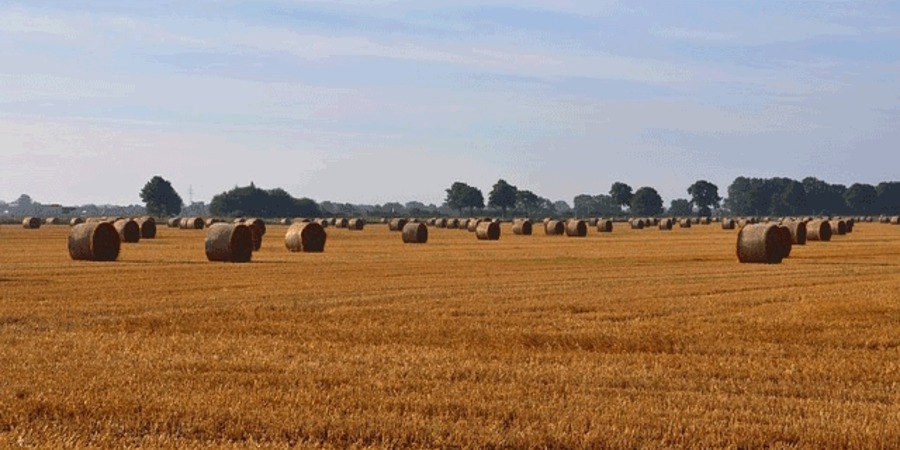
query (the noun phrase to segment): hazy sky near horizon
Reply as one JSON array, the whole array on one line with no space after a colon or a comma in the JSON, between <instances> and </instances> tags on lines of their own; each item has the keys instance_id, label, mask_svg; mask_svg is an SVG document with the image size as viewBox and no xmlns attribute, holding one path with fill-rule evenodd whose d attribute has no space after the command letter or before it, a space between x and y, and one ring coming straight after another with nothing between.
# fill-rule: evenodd
<instances>
[{"instance_id":1,"label":"hazy sky near horizon","mask_svg":"<svg viewBox=\"0 0 900 450\"><path fill-rule=\"evenodd\" d=\"M717 184L722 195L735 176L819 177L833 183L877 182L900 179L900 3L876 1L716 1L438 0L434 1L200 0L31 0L0 3L0 200L12 201L25 192L41 203L139 204L138 190L155 174L170 180L186 202L191 188L195 202L251 181L264 188L282 187L297 197L358 203L419 200L440 205L451 182L464 181L487 192L499 178L553 200L572 201L574 195L607 193L613 181L656 188L666 200L687 196L686 187L700 178Z\"/></svg>"}]
</instances>

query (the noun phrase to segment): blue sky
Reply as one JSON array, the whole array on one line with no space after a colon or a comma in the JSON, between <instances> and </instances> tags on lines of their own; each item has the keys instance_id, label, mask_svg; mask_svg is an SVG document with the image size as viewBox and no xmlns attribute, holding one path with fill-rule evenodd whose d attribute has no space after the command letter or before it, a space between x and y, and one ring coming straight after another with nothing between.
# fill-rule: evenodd
<instances>
[{"instance_id":1,"label":"blue sky","mask_svg":"<svg viewBox=\"0 0 900 450\"><path fill-rule=\"evenodd\" d=\"M498 178L555 200L608 192L613 181L656 188L666 200L687 196L686 187L700 178L716 183L722 193L736 176L802 178L811 175L842 184L900 179L900 3L847 1L443 1L196 0L192 1L38 0L0 4L0 199L11 201L26 192L39 202L139 204L138 191L155 174L170 180L183 197L207 201L215 194L252 181L264 188L282 187L296 196L358 204L416 200L440 204L451 182L463 181L487 191Z\"/></svg>"}]
</instances>

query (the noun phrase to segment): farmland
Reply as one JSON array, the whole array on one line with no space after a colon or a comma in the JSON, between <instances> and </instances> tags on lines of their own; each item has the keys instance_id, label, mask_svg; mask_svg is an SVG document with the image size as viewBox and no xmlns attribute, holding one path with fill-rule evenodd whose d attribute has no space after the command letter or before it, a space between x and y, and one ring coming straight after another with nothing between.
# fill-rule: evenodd
<instances>
[{"instance_id":1,"label":"farmland","mask_svg":"<svg viewBox=\"0 0 900 450\"><path fill-rule=\"evenodd\" d=\"M587 237L515 236L505 223L500 241L478 241L466 230L430 229L427 245L405 245L383 225L369 225L362 231L329 228L325 253L290 253L283 248L286 227L272 225L251 264L208 263L203 252L204 231L161 228L156 239L124 245L117 263L72 262L66 250L67 226L46 226L34 231L6 225L0 231L0 446L237 448L252 447L606 447L900 447L900 226L862 223L849 235L796 247L780 265L737 264L734 232L713 225L668 231L630 229L619 223L613 233L590 231Z\"/></svg>"}]
</instances>

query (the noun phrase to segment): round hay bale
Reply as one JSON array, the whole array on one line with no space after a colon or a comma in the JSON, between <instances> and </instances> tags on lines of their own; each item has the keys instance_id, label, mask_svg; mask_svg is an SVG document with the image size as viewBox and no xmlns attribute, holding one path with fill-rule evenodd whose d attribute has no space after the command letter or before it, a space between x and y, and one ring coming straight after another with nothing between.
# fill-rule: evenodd
<instances>
[{"instance_id":1,"label":"round hay bale","mask_svg":"<svg viewBox=\"0 0 900 450\"><path fill-rule=\"evenodd\" d=\"M251 261L253 250L253 243L252 232L249 226L242 224L216 223L207 229L205 244L205 249L206 255L209 261L242 263Z\"/></svg>"},{"instance_id":2,"label":"round hay bale","mask_svg":"<svg viewBox=\"0 0 900 450\"><path fill-rule=\"evenodd\" d=\"M821 241L826 242L831 240L832 234L832 229L830 223L825 220L814 220L807 223L807 241Z\"/></svg>"},{"instance_id":3,"label":"round hay bale","mask_svg":"<svg viewBox=\"0 0 900 450\"><path fill-rule=\"evenodd\" d=\"M435 218L434 220L433 218L434 223L433 225L438 228L447 228L447 222L446 218Z\"/></svg>"},{"instance_id":4,"label":"round hay bale","mask_svg":"<svg viewBox=\"0 0 900 450\"><path fill-rule=\"evenodd\" d=\"M721 220L721 226L723 230L734 230L736 227L736 223L734 219L732 218L725 218Z\"/></svg>"},{"instance_id":5,"label":"round hay bale","mask_svg":"<svg viewBox=\"0 0 900 450\"><path fill-rule=\"evenodd\" d=\"M204 221L204 226L208 228L210 226L216 223L221 223L226 222L222 219L217 218L213 217L209 217L211 218L206 218Z\"/></svg>"},{"instance_id":6,"label":"round hay bale","mask_svg":"<svg viewBox=\"0 0 900 450\"><path fill-rule=\"evenodd\" d=\"M141 238L141 229L137 222L131 219L120 219L113 224L123 243L138 243Z\"/></svg>"},{"instance_id":7,"label":"round hay bale","mask_svg":"<svg viewBox=\"0 0 900 450\"><path fill-rule=\"evenodd\" d=\"M679 227L682 228L691 228L693 223L694 223L692 219L688 218L684 218L679 220Z\"/></svg>"},{"instance_id":8,"label":"round hay bale","mask_svg":"<svg viewBox=\"0 0 900 450\"><path fill-rule=\"evenodd\" d=\"M96 261L115 261L119 256L121 245L121 239L114 226L106 222L96 222L76 224L71 228L68 238L68 248L70 256L73 260Z\"/></svg>"},{"instance_id":9,"label":"round hay bale","mask_svg":"<svg viewBox=\"0 0 900 450\"><path fill-rule=\"evenodd\" d=\"M855 225L857 221L855 218L849 218L845 220L847 228L847 233L852 233Z\"/></svg>"},{"instance_id":10,"label":"round hay bale","mask_svg":"<svg viewBox=\"0 0 900 450\"><path fill-rule=\"evenodd\" d=\"M527 219L521 219L523 220L518 220L513 223L512 230L515 235L523 235L528 236L532 235L533 231L533 225L531 221Z\"/></svg>"},{"instance_id":11,"label":"round hay bale","mask_svg":"<svg viewBox=\"0 0 900 450\"><path fill-rule=\"evenodd\" d=\"M243 225L247 225L250 228L254 251L259 251L261 247L262 243L262 239L266 232L266 225L262 219L254 218L250 218L245 221Z\"/></svg>"},{"instance_id":12,"label":"round hay bale","mask_svg":"<svg viewBox=\"0 0 900 450\"><path fill-rule=\"evenodd\" d=\"M458 229L465 231L467 232L470 219L466 218L460 220Z\"/></svg>"},{"instance_id":13,"label":"round hay bale","mask_svg":"<svg viewBox=\"0 0 900 450\"><path fill-rule=\"evenodd\" d=\"M694 217L690 219L690 222L694 225L699 225L700 223L700 218L698 217Z\"/></svg>"},{"instance_id":14,"label":"round hay bale","mask_svg":"<svg viewBox=\"0 0 900 450\"><path fill-rule=\"evenodd\" d=\"M235 224L241 224L245 223L247 219L245 218L240 217L238 218L233 219L232 223Z\"/></svg>"},{"instance_id":15,"label":"round hay bale","mask_svg":"<svg viewBox=\"0 0 900 450\"><path fill-rule=\"evenodd\" d=\"M847 235L847 226L845 221L837 219L829 221L832 231L832 235Z\"/></svg>"},{"instance_id":16,"label":"round hay bale","mask_svg":"<svg viewBox=\"0 0 900 450\"><path fill-rule=\"evenodd\" d=\"M312 221L308 218L299 217L292 219L292 220L290 224L297 223L311 223Z\"/></svg>"},{"instance_id":17,"label":"round hay bale","mask_svg":"<svg viewBox=\"0 0 900 450\"><path fill-rule=\"evenodd\" d=\"M407 222L406 218L393 218L388 222L389 231L402 231Z\"/></svg>"},{"instance_id":18,"label":"round hay bale","mask_svg":"<svg viewBox=\"0 0 900 450\"><path fill-rule=\"evenodd\" d=\"M348 225L348 229L356 231L362 231L366 225L366 221L361 218L354 218L349 220Z\"/></svg>"},{"instance_id":19,"label":"round hay bale","mask_svg":"<svg viewBox=\"0 0 900 450\"><path fill-rule=\"evenodd\" d=\"M598 218L589 218L587 221L588 226L592 227L596 227L600 219Z\"/></svg>"},{"instance_id":20,"label":"round hay bale","mask_svg":"<svg viewBox=\"0 0 900 450\"><path fill-rule=\"evenodd\" d=\"M643 219L630 219L629 223L632 229L640 230L644 228L645 224Z\"/></svg>"},{"instance_id":21,"label":"round hay bale","mask_svg":"<svg viewBox=\"0 0 900 450\"><path fill-rule=\"evenodd\" d=\"M318 224L324 228L328 228L330 222L328 219L322 218L318 218L320 219L317 219L313 222Z\"/></svg>"},{"instance_id":22,"label":"round hay bale","mask_svg":"<svg viewBox=\"0 0 900 450\"><path fill-rule=\"evenodd\" d=\"M167 220L167 226L170 228L179 228L181 219L180 217L172 217Z\"/></svg>"},{"instance_id":23,"label":"round hay bale","mask_svg":"<svg viewBox=\"0 0 900 450\"><path fill-rule=\"evenodd\" d=\"M481 221L478 225L475 233L478 240L499 240L501 232L500 222L490 221Z\"/></svg>"},{"instance_id":24,"label":"round hay bale","mask_svg":"<svg viewBox=\"0 0 900 450\"><path fill-rule=\"evenodd\" d=\"M305 223L301 222L292 224L288 229L285 236L285 245L288 250L292 252L323 252L325 245L327 236L324 228L319 223Z\"/></svg>"},{"instance_id":25,"label":"round hay bale","mask_svg":"<svg viewBox=\"0 0 900 450\"><path fill-rule=\"evenodd\" d=\"M333 225L337 228L344 229L348 228L349 224L349 223L348 219L342 217L340 218L333 218Z\"/></svg>"},{"instance_id":26,"label":"round hay bale","mask_svg":"<svg viewBox=\"0 0 900 450\"><path fill-rule=\"evenodd\" d=\"M893 225L900 225L900 216L894 216L890 218L887 223L889 223Z\"/></svg>"},{"instance_id":27,"label":"round hay bale","mask_svg":"<svg viewBox=\"0 0 900 450\"><path fill-rule=\"evenodd\" d=\"M71 226L73 226L84 223L85 221L83 218L79 217L75 217L69 220L70 227Z\"/></svg>"},{"instance_id":28,"label":"round hay bale","mask_svg":"<svg viewBox=\"0 0 900 450\"><path fill-rule=\"evenodd\" d=\"M562 221L551 220L545 223L545 234L553 236L558 235L564 235L566 226Z\"/></svg>"},{"instance_id":29,"label":"round hay bale","mask_svg":"<svg viewBox=\"0 0 900 450\"><path fill-rule=\"evenodd\" d=\"M279 220L279 224L282 225L288 226L292 224L294 222L290 219L286 218L283 218Z\"/></svg>"},{"instance_id":30,"label":"round hay bale","mask_svg":"<svg viewBox=\"0 0 900 450\"><path fill-rule=\"evenodd\" d=\"M195 229L200 230L205 227L205 221L200 217L186 217L181 219L180 224L180 229L193 230Z\"/></svg>"},{"instance_id":31,"label":"round hay bale","mask_svg":"<svg viewBox=\"0 0 900 450\"><path fill-rule=\"evenodd\" d=\"M477 227L481 220L472 218L474 219L469 219L467 225L467 231L472 232L476 232Z\"/></svg>"},{"instance_id":32,"label":"round hay bale","mask_svg":"<svg viewBox=\"0 0 900 450\"><path fill-rule=\"evenodd\" d=\"M428 239L428 227L423 223L407 223L403 228L401 234L403 243L426 243Z\"/></svg>"},{"instance_id":33,"label":"round hay bale","mask_svg":"<svg viewBox=\"0 0 900 450\"><path fill-rule=\"evenodd\" d=\"M674 219L670 218L664 218L659 220L658 225L659 230L665 231L669 231L673 229L674 221Z\"/></svg>"},{"instance_id":34,"label":"round hay bale","mask_svg":"<svg viewBox=\"0 0 900 450\"><path fill-rule=\"evenodd\" d=\"M587 223L582 220L573 219L566 222L565 227L565 233L567 237L587 237Z\"/></svg>"},{"instance_id":35,"label":"round hay bale","mask_svg":"<svg viewBox=\"0 0 900 450\"><path fill-rule=\"evenodd\" d=\"M138 219L137 221L140 231L140 235L141 239L155 239L157 232L157 227L155 219L153 217L145 216Z\"/></svg>"},{"instance_id":36,"label":"round hay bale","mask_svg":"<svg viewBox=\"0 0 900 450\"><path fill-rule=\"evenodd\" d=\"M449 229L458 229L460 221L456 218L448 218L446 222L446 228Z\"/></svg>"},{"instance_id":37,"label":"round hay bale","mask_svg":"<svg viewBox=\"0 0 900 450\"><path fill-rule=\"evenodd\" d=\"M790 220L783 222L782 226L786 227L791 234L791 241L793 245L805 245L807 238L807 226L806 222L802 221Z\"/></svg>"},{"instance_id":38,"label":"round hay bale","mask_svg":"<svg viewBox=\"0 0 900 450\"><path fill-rule=\"evenodd\" d=\"M789 250L783 247L790 246L790 242L785 240L785 231L781 231L779 226L774 224L749 224L740 230L737 239L737 255L740 263L780 263Z\"/></svg>"},{"instance_id":39,"label":"round hay bale","mask_svg":"<svg viewBox=\"0 0 900 450\"><path fill-rule=\"evenodd\" d=\"M85 223L92 223L107 222L106 218L102 217L90 217L85 220Z\"/></svg>"},{"instance_id":40,"label":"round hay bale","mask_svg":"<svg viewBox=\"0 0 900 450\"><path fill-rule=\"evenodd\" d=\"M613 232L613 221L610 219L598 219L596 226L597 231L603 233L609 233Z\"/></svg>"},{"instance_id":41,"label":"round hay bale","mask_svg":"<svg viewBox=\"0 0 900 450\"><path fill-rule=\"evenodd\" d=\"M711 223L711 221L710 217L703 217L699 219L699 224L704 225L710 225Z\"/></svg>"},{"instance_id":42,"label":"round hay bale","mask_svg":"<svg viewBox=\"0 0 900 450\"><path fill-rule=\"evenodd\" d=\"M60 219L56 217L49 217L45 219L45 224L48 225L59 225L62 223Z\"/></svg>"},{"instance_id":43,"label":"round hay bale","mask_svg":"<svg viewBox=\"0 0 900 450\"><path fill-rule=\"evenodd\" d=\"M791 232L789 228L781 225L774 224L777 228L777 233L779 241L779 247L782 251L782 259L789 257L792 249L792 245L793 239Z\"/></svg>"},{"instance_id":44,"label":"round hay bale","mask_svg":"<svg viewBox=\"0 0 900 450\"><path fill-rule=\"evenodd\" d=\"M22 222L23 228L28 229L40 229L42 222L39 218L35 217L25 217Z\"/></svg>"}]
</instances>

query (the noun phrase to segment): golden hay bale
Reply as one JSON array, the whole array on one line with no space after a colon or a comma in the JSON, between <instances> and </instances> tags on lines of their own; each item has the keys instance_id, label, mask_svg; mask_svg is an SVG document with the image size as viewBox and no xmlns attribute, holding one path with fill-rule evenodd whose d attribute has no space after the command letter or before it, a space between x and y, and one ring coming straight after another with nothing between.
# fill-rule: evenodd
<instances>
[{"instance_id":1,"label":"golden hay bale","mask_svg":"<svg viewBox=\"0 0 900 450\"><path fill-rule=\"evenodd\" d=\"M889 223L893 225L900 225L900 216L894 216L889 219L888 219L887 223Z\"/></svg>"},{"instance_id":2,"label":"golden hay bale","mask_svg":"<svg viewBox=\"0 0 900 450\"><path fill-rule=\"evenodd\" d=\"M742 219L738 220L736 225L738 229L745 227L743 226L754 224L754 223L750 221L751 220L744 218L746 219Z\"/></svg>"},{"instance_id":3,"label":"golden hay bale","mask_svg":"<svg viewBox=\"0 0 900 450\"><path fill-rule=\"evenodd\" d=\"M449 229L458 229L459 227L460 222L458 218L448 218L446 222L446 228Z\"/></svg>"},{"instance_id":4,"label":"golden hay bale","mask_svg":"<svg viewBox=\"0 0 900 450\"><path fill-rule=\"evenodd\" d=\"M610 219L599 219L596 224L597 231L603 233L609 233L613 232L613 221Z\"/></svg>"},{"instance_id":5,"label":"golden hay bale","mask_svg":"<svg viewBox=\"0 0 900 450\"><path fill-rule=\"evenodd\" d=\"M659 230L665 231L669 231L673 229L674 221L674 219L670 218L664 218L659 220L658 225Z\"/></svg>"},{"instance_id":6,"label":"golden hay bale","mask_svg":"<svg viewBox=\"0 0 900 450\"><path fill-rule=\"evenodd\" d=\"M167 226L170 228L179 228L181 219L180 217L172 217L167 220Z\"/></svg>"},{"instance_id":7,"label":"golden hay bale","mask_svg":"<svg viewBox=\"0 0 900 450\"><path fill-rule=\"evenodd\" d=\"M849 218L845 220L847 228L847 233L852 233L855 225L857 221L855 218Z\"/></svg>"},{"instance_id":8,"label":"golden hay bale","mask_svg":"<svg viewBox=\"0 0 900 450\"><path fill-rule=\"evenodd\" d=\"M289 226L290 225L293 223L292 219L287 218L283 218L278 221L278 223L281 225Z\"/></svg>"},{"instance_id":9,"label":"golden hay bale","mask_svg":"<svg viewBox=\"0 0 900 450\"><path fill-rule=\"evenodd\" d=\"M197 230L205 228L205 221L200 217L186 217L181 219L179 226L181 229L192 230L197 229Z\"/></svg>"},{"instance_id":10,"label":"golden hay bale","mask_svg":"<svg viewBox=\"0 0 900 450\"><path fill-rule=\"evenodd\" d=\"M572 219L567 221L565 225L565 232L566 236L571 237L587 237L587 223L582 220Z\"/></svg>"},{"instance_id":11,"label":"golden hay bale","mask_svg":"<svg viewBox=\"0 0 900 450\"><path fill-rule=\"evenodd\" d=\"M644 218L644 224L645 228L654 227L658 225L659 218L653 217L651 218Z\"/></svg>"},{"instance_id":12,"label":"golden hay bale","mask_svg":"<svg viewBox=\"0 0 900 450\"><path fill-rule=\"evenodd\" d=\"M116 221L113 225L120 236L122 243L139 243L141 236L141 229L137 222L131 219L121 219Z\"/></svg>"},{"instance_id":13,"label":"golden hay bale","mask_svg":"<svg viewBox=\"0 0 900 450\"><path fill-rule=\"evenodd\" d=\"M481 221L480 219L476 219L472 218L474 219L469 219L467 225L467 231L472 232L476 232L477 227L478 225Z\"/></svg>"},{"instance_id":14,"label":"golden hay bale","mask_svg":"<svg viewBox=\"0 0 900 450\"><path fill-rule=\"evenodd\" d=\"M342 217L340 218L333 218L333 225L337 228L345 229L349 227L349 223L348 219Z\"/></svg>"},{"instance_id":15,"label":"golden hay bale","mask_svg":"<svg viewBox=\"0 0 900 450\"><path fill-rule=\"evenodd\" d=\"M97 222L77 224L70 229L68 240L68 248L70 256L73 260L98 261L115 261L119 256L121 244L121 239L114 226L106 222L95 221Z\"/></svg>"},{"instance_id":16,"label":"golden hay bale","mask_svg":"<svg viewBox=\"0 0 900 450\"><path fill-rule=\"evenodd\" d=\"M218 218L212 217L205 219L204 222L205 227L208 227L216 223L221 223L226 222L223 220Z\"/></svg>"},{"instance_id":17,"label":"golden hay bale","mask_svg":"<svg viewBox=\"0 0 900 450\"><path fill-rule=\"evenodd\" d=\"M45 219L44 223L47 225L58 225L62 223L60 219L55 217L49 217Z\"/></svg>"},{"instance_id":18,"label":"golden hay bale","mask_svg":"<svg viewBox=\"0 0 900 450\"><path fill-rule=\"evenodd\" d=\"M323 252L325 246L327 235L324 228L319 223L305 223L301 222L292 224L288 229L285 236L285 245L288 250L292 252Z\"/></svg>"},{"instance_id":19,"label":"golden hay bale","mask_svg":"<svg viewBox=\"0 0 900 450\"><path fill-rule=\"evenodd\" d=\"M403 218L393 218L388 222L389 231L402 231L404 227L408 221Z\"/></svg>"},{"instance_id":20,"label":"golden hay bale","mask_svg":"<svg viewBox=\"0 0 900 450\"><path fill-rule=\"evenodd\" d=\"M791 232L789 228L782 225L772 224L777 227L777 234L779 241L779 247L782 251L782 259L789 257L792 249L793 242L793 238Z\"/></svg>"},{"instance_id":21,"label":"golden hay bale","mask_svg":"<svg viewBox=\"0 0 900 450\"><path fill-rule=\"evenodd\" d=\"M737 252L738 260L742 263L780 263L784 257L791 250L784 248L791 245L785 234L786 230L782 231L778 225L772 224L749 224L740 230L737 239Z\"/></svg>"},{"instance_id":22,"label":"golden hay bale","mask_svg":"<svg viewBox=\"0 0 900 450\"><path fill-rule=\"evenodd\" d=\"M698 217L694 217L690 219L690 222L694 225L699 225L700 223L700 218Z\"/></svg>"},{"instance_id":23,"label":"golden hay bale","mask_svg":"<svg viewBox=\"0 0 900 450\"><path fill-rule=\"evenodd\" d=\"M522 219L514 222L512 228L513 233L516 235L523 235L528 236L532 235L533 231L533 225L531 221L527 219Z\"/></svg>"},{"instance_id":24,"label":"golden hay bale","mask_svg":"<svg viewBox=\"0 0 900 450\"><path fill-rule=\"evenodd\" d=\"M232 223L235 224L241 224L245 223L246 219L241 217L233 219Z\"/></svg>"},{"instance_id":25,"label":"golden hay bale","mask_svg":"<svg viewBox=\"0 0 900 450\"><path fill-rule=\"evenodd\" d=\"M600 219L598 218L589 218L587 221L588 226L592 227L596 227Z\"/></svg>"},{"instance_id":26,"label":"golden hay bale","mask_svg":"<svg viewBox=\"0 0 900 450\"><path fill-rule=\"evenodd\" d=\"M710 225L711 223L711 221L710 217L703 217L699 219L699 224L704 225Z\"/></svg>"},{"instance_id":27,"label":"golden hay bale","mask_svg":"<svg viewBox=\"0 0 900 450\"><path fill-rule=\"evenodd\" d=\"M679 227L682 228L691 228L693 223L694 223L692 219L688 218L684 218L679 220Z\"/></svg>"},{"instance_id":28,"label":"golden hay bale","mask_svg":"<svg viewBox=\"0 0 900 450\"><path fill-rule=\"evenodd\" d=\"M107 222L107 219L104 217L90 217L85 220L85 223L92 223Z\"/></svg>"},{"instance_id":29,"label":"golden hay bale","mask_svg":"<svg viewBox=\"0 0 900 450\"><path fill-rule=\"evenodd\" d=\"M156 222L154 218L149 216L141 217L136 221L139 227L140 231L140 235L141 239L155 239L157 232L157 227Z\"/></svg>"},{"instance_id":30,"label":"golden hay bale","mask_svg":"<svg viewBox=\"0 0 900 450\"><path fill-rule=\"evenodd\" d=\"M832 235L843 235L847 234L847 226L845 221L837 219L829 221L832 231Z\"/></svg>"},{"instance_id":31,"label":"golden hay bale","mask_svg":"<svg viewBox=\"0 0 900 450\"><path fill-rule=\"evenodd\" d=\"M499 240L501 232L500 222L488 221L483 221L478 224L476 231L476 236L478 240Z\"/></svg>"},{"instance_id":32,"label":"golden hay bale","mask_svg":"<svg viewBox=\"0 0 900 450\"><path fill-rule=\"evenodd\" d=\"M433 224L435 227L440 228L446 228L447 226L447 222L446 218L434 218L436 219L432 219L434 223Z\"/></svg>"},{"instance_id":33,"label":"golden hay bale","mask_svg":"<svg viewBox=\"0 0 900 450\"><path fill-rule=\"evenodd\" d=\"M805 245L807 238L807 226L806 222L797 220L787 220L782 223L782 226L786 227L791 234L791 241L793 245Z\"/></svg>"},{"instance_id":34,"label":"golden hay bale","mask_svg":"<svg viewBox=\"0 0 900 450\"><path fill-rule=\"evenodd\" d=\"M350 230L359 231L363 230L366 224L365 219L359 218L353 218L348 221L348 229Z\"/></svg>"},{"instance_id":35,"label":"golden hay bale","mask_svg":"<svg viewBox=\"0 0 900 450\"><path fill-rule=\"evenodd\" d=\"M22 222L23 228L30 229L40 229L42 221L36 217L25 217Z\"/></svg>"},{"instance_id":36,"label":"golden hay bale","mask_svg":"<svg viewBox=\"0 0 900 450\"><path fill-rule=\"evenodd\" d=\"M70 226L74 226L80 224L85 223L85 221L83 218L79 217L75 217L69 220L69 222Z\"/></svg>"},{"instance_id":37,"label":"golden hay bale","mask_svg":"<svg viewBox=\"0 0 900 450\"><path fill-rule=\"evenodd\" d=\"M629 220L629 223L632 229L635 229L640 230L644 228L645 224L644 220L642 219L637 218Z\"/></svg>"},{"instance_id":38,"label":"golden hay bale","mask_svg":"<svg viewBox=\"0 0 900 450\"><path fill-rule=\"evenodd\" d=\"M253 243L252 232L249 226L242 224L216 223L207 229L205 244L205 249L206 255L209 261L242 263L251 261L253 250Z\"/></svg>"},{"instance_id":39,"label":"golden hay bale","mask_svg":"<svg viewBox=\"0 0 900 450\"><path fill-rule=\"evenodd\" d=\"M322 218L318 218L320 219L317 219L313 222L318 224L324 228L328 228L330 222L328 219Z\"/></svg>"},{"instance_id":40,"label":"golden hay bale","mask_svg":"<svg viewBox=\"0 0 900 450\"><path fill-rule=\"evenodd\" d=\"M561 221L551 220L545 223L545 234L553 236L554 235L563 235L565 232L565 224Z\"/></svg>"},{"instance_id":41,"label":"golden hay bale","mask_svg":"<svg viewBox=\"0 0 900 450\"><path fill-rule=\"evenodd\" d=\"M464 231L468 229L469 219L467 218L463 218L465 219L460 219L458 227L458 229L463 230L465 230Z\"/></svg>"},{"instance_id":42,"label":"golden hay bale","mask_svg":"<svg viewBox=\"0 0 900 450\"><path fill-rule=\"evenodd\" d=\"M265 223L262 219L254 218L250 218L243 223L250 228L254 251L259 251L261 247L262 243L262 239L266 232L266 227Z\"/></svg>"},{"instance_id":43,"label":"golden hay bale","mask_svg":"<svg viewBox=\"0 0 900 450\"><path fill-rule=\"evenodd\" d=\"M832 229L830 223L826 220L814 220L807 223L807 241L822 241L826 242L831 240L832 234Z\"/></svg>"},{"instance_id":44,"label":"golden hay bale","mask_svg":"<svg viewBox=\"0 0 900 450\"><path fill-rule=\"evenodd\" d=\"M428 227L423 223L407 223L402 230L402 241L405 243L426 243L428 239Z\"/></svg>"},{"instance_id":45,"label":"golden hay bale","mask_svg":"<svg viewBox=\"0 0 900 450\"><path fill-rule=\"evenodd\" d=\"M736 223L734 219L730 218L725 218L721 220L721 226L723 230L734 230L736 227Z\"/></svg>"}]
</instances>

